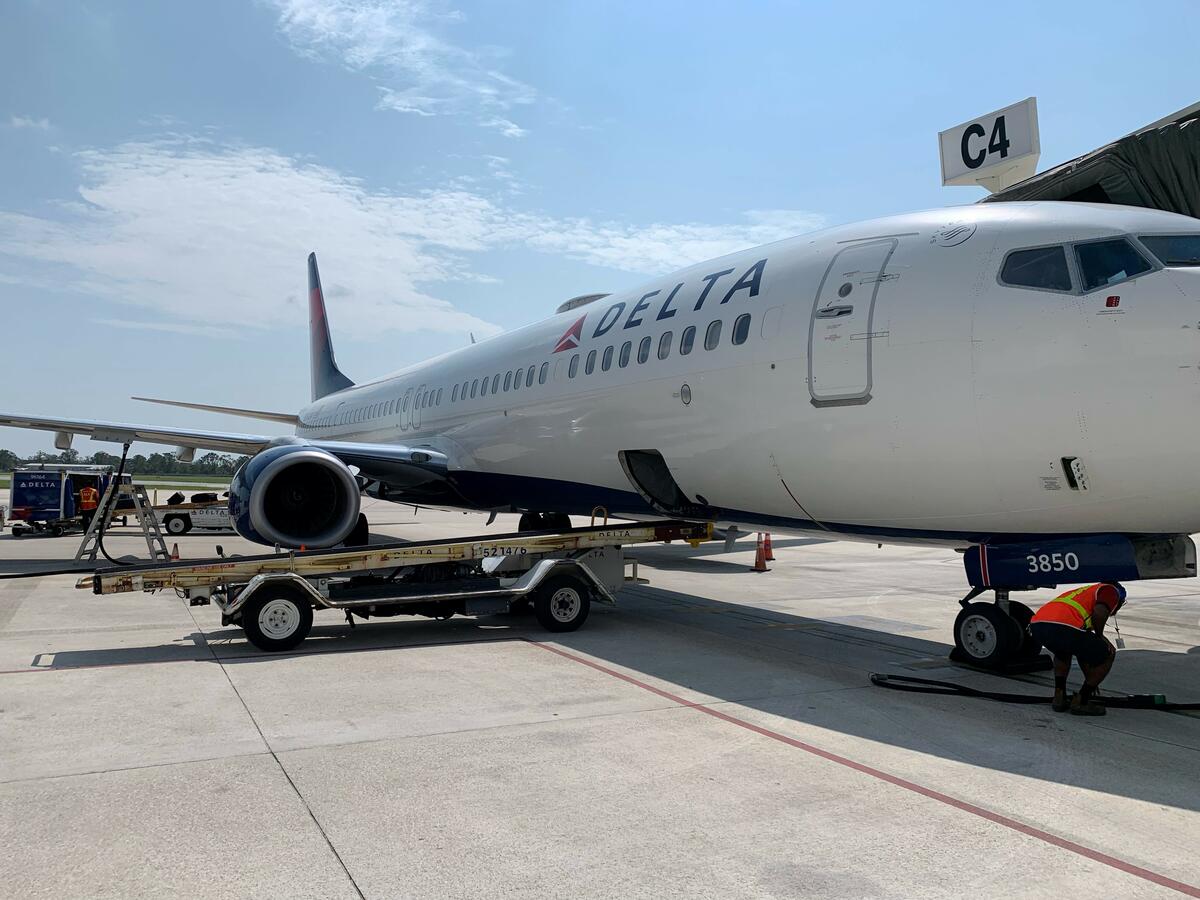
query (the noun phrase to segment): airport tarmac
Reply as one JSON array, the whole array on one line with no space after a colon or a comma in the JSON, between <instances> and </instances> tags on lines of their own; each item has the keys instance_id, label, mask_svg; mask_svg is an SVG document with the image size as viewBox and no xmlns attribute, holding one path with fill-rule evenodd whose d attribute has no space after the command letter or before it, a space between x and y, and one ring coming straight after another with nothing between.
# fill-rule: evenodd
<instances>
[{"instance_id":1,"label":"airport tarmac","mask_svg":"<svg viewBox=\"0 0 1200 900\"><path fill-rule=\"evenodd\" d=\"M190 608L173 596L134 594L99 597L74 588L71 576L0 581L0 883L11 897L788 897L1199 896L1200 722L1195 715L1118 709L1097 720L1055 714L1048 708L884 691L868 684L869 672L912 674L1001 690L1049 692L1047 675L1002 680L949 665L950 629L965 587L960 558L951 550L847 543L777 535L770 573L750 573L754 543L635 547L645 584L626 588L616 609L597 606L582 631L550 636L531 617L379 620L350 629L335 612L318 613L312 637L290 655L260 654L211 607ZM1165 692L1174 701L1200 701L1200 583L1180 581L1134 584L1120 621L1126 642L1106 687L1125 693ZM485 518L368 503L374 535L415 539L515 530L515 517ZM0 536L0 571L28 571L72 557L78 538L14 538ZM184 558L253 549L235 536L193 533L178 540ZM109 549L136 554L138 541L127 530Z\"/></svg>"}]
</instances>

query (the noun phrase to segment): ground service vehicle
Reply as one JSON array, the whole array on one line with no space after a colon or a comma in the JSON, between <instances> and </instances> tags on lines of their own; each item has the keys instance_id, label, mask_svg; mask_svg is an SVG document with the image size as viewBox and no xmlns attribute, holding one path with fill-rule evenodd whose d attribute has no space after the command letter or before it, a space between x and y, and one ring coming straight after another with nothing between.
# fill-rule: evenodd
<instances>
[{"instance_id":1,"label":"ground service vehicle","mask_svg":"<svg viewBox=\"0 0 1200 900\"><path fill-rule=\"evenodd\" d=\"M102 594L173 588L196 606L216 603L222 611L222 623L240 625L253 645L268 651L290 650L302 642L312 627L314 609L343 609L347 620L415 614L436 618L505 613L529 602L541 626L552 632L574 631L586 621L592 601L611 603L626 580L623 548L631 544L685 540L695 545L712 538L712 525L662 521L440 540L390 543L354 548L281 553L103 569L76 584Z\"/></svg>"}]
</instances>

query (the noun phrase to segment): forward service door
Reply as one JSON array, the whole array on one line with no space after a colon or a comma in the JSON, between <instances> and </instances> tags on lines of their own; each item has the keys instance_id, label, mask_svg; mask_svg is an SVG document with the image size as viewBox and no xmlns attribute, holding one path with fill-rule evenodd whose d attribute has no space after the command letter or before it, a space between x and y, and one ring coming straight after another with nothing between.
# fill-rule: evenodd
<instances>
[{"instance_id":1,"label":"forward service door","mask_svg":"<svg viewBox=\"0 0 1200 900\"><path fill-rule=\"evenodd\" d=\"M897 244L896 239L888 238L850 246L840 251L830 264L823 278L813 305L809 334L809 385L812 404L817 406L859 405L870 401L872 385L872 345L874 338L874 311L879 290L887 278L886 266Z\"/></svg>"}]
</instances>

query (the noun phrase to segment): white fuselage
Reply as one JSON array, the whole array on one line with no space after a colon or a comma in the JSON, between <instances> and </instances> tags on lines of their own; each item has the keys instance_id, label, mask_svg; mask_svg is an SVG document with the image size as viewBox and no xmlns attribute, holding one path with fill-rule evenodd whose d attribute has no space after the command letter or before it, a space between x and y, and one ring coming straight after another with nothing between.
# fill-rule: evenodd
<instances>
[{"instance_id":1,"label":"white fuselage","mask_svg":"<svg viewBox=\"0 0 1200 900\"><path fill-rule=\"evenodd\" d=\"M722 510L722 520L758 527L896 539L964 540L986 536L1108 532L1185 533L1200 530L1200 490L1193 457L1200 433L1200 269L1154 268L1141 276L1084 291L1071 244L1103 238L1200 232L1200 222L1172 214L1133 208L1048 202L982 205L925 212L830 229L711 261L316 401L301 412L300 438L427 445L446 453L467 497L480 507L583 512L598 503L635 512L640 500L617 458L622 450L658 450L685 495ZM999 273L1010 251L1064 244L1074 281L1069 291L1003 285ZM706 329L717 319L723 324L713 349L705 349ZM751 316L744 343L732 342L739 316ZM681 335L690 326L697 328L691 353L681 354ZM650 357L639 363L640 343L650 337ZM1072 458L1082 478L1066 476Z\"/></svg>"}]
</instances>

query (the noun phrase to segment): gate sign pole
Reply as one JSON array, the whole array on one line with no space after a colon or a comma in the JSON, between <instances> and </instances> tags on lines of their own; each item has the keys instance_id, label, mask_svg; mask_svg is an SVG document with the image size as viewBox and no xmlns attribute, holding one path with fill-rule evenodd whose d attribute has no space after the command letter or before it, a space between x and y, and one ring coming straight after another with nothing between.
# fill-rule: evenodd
<instances>
[{"instance_id":1,"label":"gate sign pole","mask_svg":"<svg viewBox=\"0 0 1200 900\"><path fill-rule=\"evenodd\" d=\"M1040 153L1036 98L1030 98L938 133L943 185L980 185L993 193L1032 176L1035 172Z\"/></svg>"}]
</instances>

